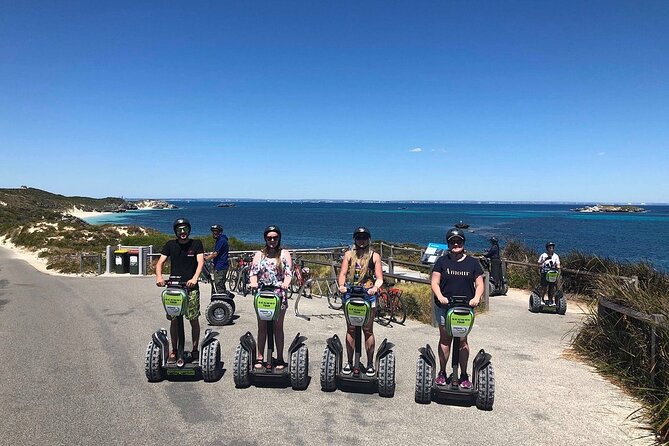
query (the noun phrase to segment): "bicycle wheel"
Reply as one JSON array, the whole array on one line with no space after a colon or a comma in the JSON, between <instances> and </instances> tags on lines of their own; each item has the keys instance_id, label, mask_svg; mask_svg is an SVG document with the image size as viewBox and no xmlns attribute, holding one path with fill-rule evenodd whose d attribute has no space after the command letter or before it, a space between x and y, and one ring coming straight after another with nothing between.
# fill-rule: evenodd
<instances>
[{"instance_id":1,"label":"bicycle wheel","mask_svg":"<svg viewBox=\"0 0 669 446\"><path fill-rule=\"evenodd\" d=\"M288 299L292 298L294 286L295 279L294 275L291 280L291 282L289 286L285 291L286 297Z\"/></svg>"},{"instance_id":2,"label":"bicycle wheel","mask_svg":"<svg viewBox=\"0 0 669 446\"><path fill-rule=\"evenodd\" d=\"M333 309L338 310L342 308L343 304L342 295L338 288L336 281L330 285L327 297L328 305Z\"/></svg>"},{"instance_id":3,"label":"bicycle wheel","mask_svg":"<svg viewBox=\"0 0 669 446\"><path fill-rule=\"evenodd\" d=\"M393 295L391 303L392 313L392 320L398 324L402 324L406 321L407 311L406 306L402 297L397 295Z\"/></svg>"},{"instance_id":4,"label":"bicycle wheel","mask_svg":"<svg viewBox=\"0 0 669 446\"><path fill-rule=\"evenodd\" d=\"M239 269L234 269L230 271L228 282L228 289L231 291L236 291L238 286L239 276Z\"/></svg>"},{"instance_id":5,"label":"bicycle wheel","mask_svg":"<svg viewBox=\"0 0 669 446\"><path fill-rule=\"evenodd\" d=\"M389 325L393 318L392 307L390 303L390 296L387 292L383 291L379 295L377 299L377 304L376 319L377 323L385 326Z\"/></svg>"}]
</instances>

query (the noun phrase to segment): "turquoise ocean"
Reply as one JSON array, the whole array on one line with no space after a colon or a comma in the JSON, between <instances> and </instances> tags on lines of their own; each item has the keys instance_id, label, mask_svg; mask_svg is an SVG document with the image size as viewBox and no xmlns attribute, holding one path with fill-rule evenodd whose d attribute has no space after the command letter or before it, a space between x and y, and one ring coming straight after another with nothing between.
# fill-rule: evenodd
<instances>
[{"instance_id":1,"label":"turquoise ocean","mask_svg":"<svg viewBox=\"0 0 669 446\"><path fill-rule=\"evenodd\" d=\"M369 202L287 202L235 201L233 207L216 207L221 201L205 200L168 200L179 208L171 210L144 210L104 215L87 220L92 224L108 223L140 225L171 233L173 220L183 216L192 222L194 235L208 235L210 225L218 223L223 225L226 234L248 242L262 243L262 230L269 224L279 225L283 234L283 245L293 248L322 247L350 244L352 230L359 225L368 226L374 238L398 243L407 242L425 245L430 242L443 242L445 231L461 220L471 226L467 230L467 249L477 252L488 248L490 236L496 236L503 246L507 240L518 240L542 253L547 241L555 241L557 254L579 251L628 262L648 261L660 270L669 271L669 205L643 206L647 211L643 213L581 213L572 211L578 204L513 204Z\"/></svg>"}]
</instances>

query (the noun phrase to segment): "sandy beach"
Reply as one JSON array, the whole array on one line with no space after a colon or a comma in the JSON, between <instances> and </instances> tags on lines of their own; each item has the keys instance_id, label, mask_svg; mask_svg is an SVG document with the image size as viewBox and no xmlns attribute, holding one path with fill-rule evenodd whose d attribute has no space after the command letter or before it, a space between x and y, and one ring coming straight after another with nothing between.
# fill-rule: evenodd
<instances>
[{"instance_id":1,"label":"sandy beach","mask_svg":"<svg viewBox=\"0 0 669 446\"><path fill-rule=\"evenodd\" d=\"M83 220L104 215L113 214L109 212L83 211L76 207L66 210L65 213L81 219Z\"/></svg>"}]
</instances>

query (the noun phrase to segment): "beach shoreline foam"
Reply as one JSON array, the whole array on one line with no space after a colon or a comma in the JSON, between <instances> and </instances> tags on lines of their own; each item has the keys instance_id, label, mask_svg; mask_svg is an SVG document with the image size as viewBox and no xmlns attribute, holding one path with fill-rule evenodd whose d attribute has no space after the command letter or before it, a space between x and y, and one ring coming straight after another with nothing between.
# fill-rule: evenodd
<instances>
[{"instance_id":1,"label":"beach shoreline foam","mask_svg":"<svg viewBox=\"0 0 669 446\"><path fill-rule=\"evenodd\" d=\"M64 211L64 214L68 214L81 219L85 220L106 215L113 214L113 212L86 211L84 211L76 207Z\"/></svg>"}]
</instances>

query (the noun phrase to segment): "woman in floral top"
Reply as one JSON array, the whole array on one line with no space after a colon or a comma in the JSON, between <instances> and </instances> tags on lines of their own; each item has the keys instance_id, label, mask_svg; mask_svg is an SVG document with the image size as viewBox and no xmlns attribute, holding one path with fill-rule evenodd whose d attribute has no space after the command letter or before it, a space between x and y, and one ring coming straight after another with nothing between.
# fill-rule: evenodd
<instances>
[{"instance_id":1,"label":"woman in floral top","mask_svg":"<svg viewBox=\"0 0 669 446\"><path fill-rule=\"evenodd\" d=\"M287 307L287 297L285 291L290 286L292 275L292 261L289 251L281 248L281 230L275 226L268 226L264 231L265 247L256 253L253 259L250 274L250 287L254 289L261 285L277 287L277 292L282 300L280 315L274 323L274 333L276 345L277 357L275 368L281 370L287 366L283 358L284 338L284 320ZM267 337L267 321L263 321L258 318L257 355L258 355L253 366L258 369L263 367L263 354Z\"/></svg>"}]
</instances>

